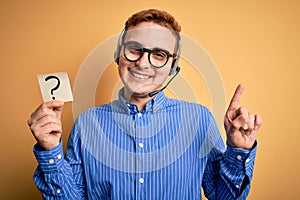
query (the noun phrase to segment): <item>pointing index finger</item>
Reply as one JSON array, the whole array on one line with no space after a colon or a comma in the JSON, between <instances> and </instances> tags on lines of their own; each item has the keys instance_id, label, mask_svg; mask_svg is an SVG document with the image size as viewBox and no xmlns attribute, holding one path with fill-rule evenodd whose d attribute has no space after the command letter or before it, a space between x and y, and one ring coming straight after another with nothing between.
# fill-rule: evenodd
<instances>
[{"instance_id":1,"label":"pointing index finger","mask_svg":"<svg viewBox=\"0 0 300 200\"><path fill-rule=\"evenodd\" d=\"M228 111L235 110L237 109L240 101L240 99L244 89L244 85L243 84L239 84L236 89L234 94L230 102L229 106Z\"/></svg>"}]
</instances>

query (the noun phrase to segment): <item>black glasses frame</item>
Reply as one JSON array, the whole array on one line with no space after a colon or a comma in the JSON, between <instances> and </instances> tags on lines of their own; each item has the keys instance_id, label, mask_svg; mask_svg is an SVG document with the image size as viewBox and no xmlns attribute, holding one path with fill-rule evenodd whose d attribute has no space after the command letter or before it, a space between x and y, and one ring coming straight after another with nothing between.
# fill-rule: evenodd
<instances>
[{"instance_id":1,"label":"black glasses frame","mask_svg":"<svg viewBox=\"0 0 300 200\"><path fill-rule=\"evenodd\" d=\"M172 54L170 53L166 50L158 48L150 49L148 49L143 47L136 49L139 50L141 52L140 56L136 59L135 60L129 59L126 55L125 50L127 46L131 44L135 44L140 45L139 43L132 41L130 41L123 44L124 48L123 54L126 59L131 62L136 62L141 59L141 58L144 54L146 51L148 54L148 60L151 65L152 66L156 68L161 68L165 66L168 62L170 56L171 57L175 58L176 56L176 54ZM164 52L167 56L167 58L164 64L160 66L158 66L154 65L151 61L151 54L156 51L160 51Z\"/></svg>"}]
</instances>

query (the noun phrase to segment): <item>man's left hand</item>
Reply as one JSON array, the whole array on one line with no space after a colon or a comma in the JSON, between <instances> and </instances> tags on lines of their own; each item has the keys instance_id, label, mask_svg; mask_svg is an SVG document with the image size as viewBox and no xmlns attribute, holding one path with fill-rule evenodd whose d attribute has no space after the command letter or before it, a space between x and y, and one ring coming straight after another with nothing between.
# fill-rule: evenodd
<instances>
[{"instance_id":1,"label":"man's left hand","mask_svg":"<svg viewBox=\"0 0 300 200\"><path fill-rule=\"evenodd\" d=\"M225 128L227 135L227 144L235 148L247 149L250 150L253 146L256 139L257 133L262 123L262 119L260 115L254 114L249 113L246 107L239 107L240 100L244 87L242 84L239 84L232 98L228 109L225 116L224 123Z\"/></svg>"}]
</instances>

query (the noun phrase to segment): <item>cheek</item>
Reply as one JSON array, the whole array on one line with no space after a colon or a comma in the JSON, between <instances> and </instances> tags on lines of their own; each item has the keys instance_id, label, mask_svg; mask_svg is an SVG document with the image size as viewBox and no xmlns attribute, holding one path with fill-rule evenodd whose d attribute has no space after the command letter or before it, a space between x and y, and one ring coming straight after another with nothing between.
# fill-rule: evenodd
<instances>
[{"instance_id":1,"label":"cheek","mask_svg":"<svg viewBox=\"0 0 300 200\"><path fill-rule=\"evenodd\" d=\"M125 72L124 65L123 66L120 62L118 68L119 76L122 77L122 76Z\"/></svg>"},{"instance_id":2,"label":"cheek","mask_svg":"<svg viewBox=\"0 0 300 200\"><path fill-rule=\"evenodd\" d=\"M171 69L171 64L167 63L169 64L165 66L156 71L157 73L157 77L161 77L166 78L168 77Z\"/></svg>"},{"instance_id":3,"label":"cheek","mask_svg":"<svg viewBox=\"0 0 300 200\"><path fill-rule=\"evenodd\" d=\"M128 72L128 69L133 67L134 65L131 64L133 63L126 61L128 60L123 59L125 58L120 57L118 69L120 77L124 75L124 74Z\"/></svg>"},{"instance_id":4,"label":"cheek","mask_svg":"<svg viewBox=\"0 0 300 200\"><path fill-rule=\"evenodd\" d=\"M162 70L164 71L160 71L156 73L156 78L159 79L159 82L163 82L164 80L168 78L169 74L169 70Z\"/></svg>"},{"instance_id":5,"label":"cheek","mask_svg":"<svg viewBox=\"0 0 300 200\"><path fill-rule=\"evenodd\" d=\"M153 82L159 85L163 84L165 82L169 75L169 70L170 72L169 68L164 68L166 69L161 69L156 71L156 74L154 80L153 78Z\"/></svg>"}]
</instances>

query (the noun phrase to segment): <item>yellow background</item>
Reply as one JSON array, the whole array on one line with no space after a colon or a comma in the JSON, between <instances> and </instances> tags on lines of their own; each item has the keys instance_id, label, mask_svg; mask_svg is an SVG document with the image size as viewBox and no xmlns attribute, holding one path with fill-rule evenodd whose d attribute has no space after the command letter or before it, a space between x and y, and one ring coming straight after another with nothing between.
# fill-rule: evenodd
<instances>
[{"instance_id":1,"label":"yellow background","mask_svg":"<svg viewBox=\"0 0 300 200\"><path fill-rule=\"evenodd\" d=\"M300 86L299 81L300 55L300 2L289 0L273 1L269 0L263 1L222 0L196 1L187 0L177 1L158 0L102 1L48 1L44 0L28 1L0 1L0 86L1 104L0 175L0 199L42 199L32 180L32 175L37 164L32 153L32 146L36 143L26 124L30 114L42 101L36 77L37 74L66 71L73 86L77 71L84 59L95 46L106 39L120 32L126 19L134 12L147 8L155 8L164 9L173 14L182 26L182 33L189 36L203 46L216 64L224 82L227 104L237 84L241 82L246 86L241 105L247 106L249 110L262 115L264 123L258 135L259 145L251 191L248 199L254 200L277 199L300 199L299 181L300 177L299 118ZM112 78L106 76L101 79L97 92L96 101L98 105L110 100L109 89L110 80L117 81L116 68L112 67L108 71L112 73ZM64 139L65 144L72 124L72 103L67 103L64 108L63 121ZM197 80L182 65L182 72L192 83L193 88L197 88ZM200 98L200 103L209 104L207 90L203 87L203 102ZM198 95L202 96L201 89Z\"/></svg>"}]
</instances>

